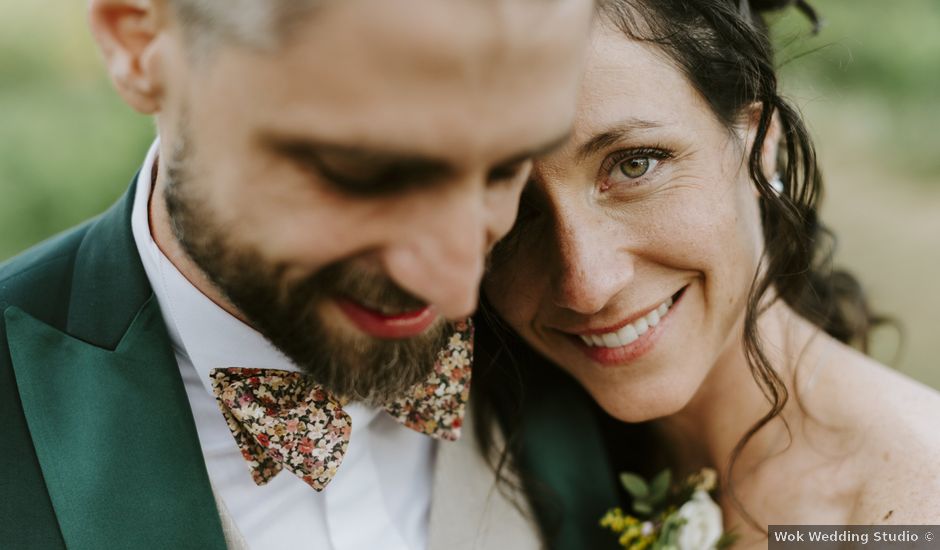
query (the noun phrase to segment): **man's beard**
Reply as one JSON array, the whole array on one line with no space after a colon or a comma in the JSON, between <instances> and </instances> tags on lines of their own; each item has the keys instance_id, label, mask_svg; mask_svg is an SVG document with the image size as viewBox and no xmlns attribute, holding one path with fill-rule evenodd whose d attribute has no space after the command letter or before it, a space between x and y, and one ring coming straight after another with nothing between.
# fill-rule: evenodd
<instances>
[{"instance_id":1,"label":"man's beard","mask_svg":"<svg viewBox=\"0 0 940 550\"><path fill-rule=\"evenodd\" d=\"M328 328L321 318L323 306L335 298L347 298L371 307L379 306L401 311L420 309L426 304L400 288L384 274L364 271L348 260L336 262L300 280L293 280L286 275L288 265L266 263L259 251L236 244L197 191L198 184L187 177L185 145L181 145L166 165L167 183L164 198L175 237L188 255L253 327L313 380L335 395L378 405L405 394L412 387L430 376L437 356L453 330L449 323L438 323L419 336L404 340L382 340L355 334L344 335Z\"/></svg>"}]
</instances>

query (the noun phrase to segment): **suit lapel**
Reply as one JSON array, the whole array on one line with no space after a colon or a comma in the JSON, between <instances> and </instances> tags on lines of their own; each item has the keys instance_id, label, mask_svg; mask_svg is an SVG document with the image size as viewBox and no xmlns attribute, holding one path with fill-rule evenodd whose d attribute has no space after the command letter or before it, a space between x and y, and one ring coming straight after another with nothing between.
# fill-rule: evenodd
<instances>
[{"instance_id":1,"label":"suit lapel","mask_svg":"<svg viewBox=\"0 0 940 550\"><path fill-rule=\"evenodd\" d=\"M472 411L466 411L462 437L457 442L438 442L433 485L431 514L429 530L429 549L445 548L452 550L498 550L509 548L520 550L541 548L536 525L525 507L525 498L520 495L519 502L526 514L516 508L510 500L498 490L494 472L485 461L473 438Z\"/></svg>"},{"instance_id":2,"label":"suit lapel","mask_svg":"<svg viewBox=\"0 0 940 550\"><path fill-rule=\"evenodd\" d=\"M131 218L136 190L136 178L123 198L91 225L77 251L73 272L67 321L65 331L76 338L107 349L114 349L125 334L144 303L151 297L153 293L138 254L131 227Z\"/></svg>"},{"instance_id":3,"label":"suit lapel","mask_svg":"<svg viewBox=\"0 0 940 550\"><path fill-rule=\"evenodd\" d=\"M539 372L526 372L523 383L528 390L521 414L522 453L520 459L521 466L531 477L527 488L532 496L539 521L547 535L548 547L556 550L605 549L619 548L616 538L597 524L605 511L619 504L612 467L608 460L595 413L596 406L577 382L557 369L545 365Z\"/></svg>"},{"instance_id":4,"label":"suit lapel","mask_svg":"<svg viewBox=\"0 0 940 550\"><path fill-rule=\"evenodd\" d=\"M109 547L224 548L224 540L190 409L162 319L139 260L129 227L134 185L124 200L94 223L77 251L66 329L61 331L12 306L4 312L12 361L23 410L62 534L68 548L100 548Z\"/></svg>"}]
</instances>

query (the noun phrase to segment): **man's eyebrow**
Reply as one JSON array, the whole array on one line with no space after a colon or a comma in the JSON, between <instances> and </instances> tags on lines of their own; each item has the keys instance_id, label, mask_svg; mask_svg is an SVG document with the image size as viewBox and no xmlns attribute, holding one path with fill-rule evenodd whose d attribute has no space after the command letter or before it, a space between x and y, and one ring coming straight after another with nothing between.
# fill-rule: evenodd
<instances>
[{"instance_id":1,"label":"man's eyebrow","mask_svg":"<svg viewBox=\"0 0 940 550\"><path fill-rule=\"evenodd\" d=\"M510 166L518 164L530 159L539 157L549 153L559 148L569 140L573 132L571 129L542 144L525 151L515 154L495 164L495 166Z\"/></svg>"},{"instance_id":2,"label":"man's eyebrow","mask_svg":"<svg viewBox=\"0 0 940 550\"><path fill-rule=\"evenodd\" d=\"M321 142L304 138L284 137L269 134L261 135L261 143L268 148L295 158L299 160L317 160L325 156L341 157L345 160L364 161L383 164L436 166L445 167L447 163L443 160L411 153L391 151L378 148L370 148Z\"/></svg>"},{"instance_id":3,"label":"man's eyebrow","mask_svg":"<svg viewBox=\"0 0 940 550\"><path fill-rule=\"evenodd\" d=\"M344 174L331 174L332 170L329 165L336 161L348 165L367 165L377 172L382 173L382 182L386 187L390 185L413 187L440 180L453 174L454 168L445 160L413 153L384 150L380 148L369 149L362 147L325 143L305 138L283 137L275 135L263 135L261 141L265 146L302 164L311 167L329 177L342 177ZM378 191L378 185L371 190Z\"/></svg>"},{"instance_id":4,"label":"man's eyebrow","mask_svg":"<svg viewBox=\"0 0 940 550\"><path fill-rule=\"evenodd\" d=\"M624 139L637 131L660 127L661 124L651 121L634 118L629 118L614 124L603 131L594 135L588 140L578 147L576 155L577 162L580 162L602 150Z\"/></svg>"},{"instance_id":5,"label":"man's eyebrow","mask_svg":"<svg viewBox=\"0 0 940 550\"><path fill-rule=\"evenodd\" d=\"M381 165L394 165L397 171L407 172L412 171L419 172L427 176L432 174L445 175L453 169L446 160L411 153L336 144L321 142L304 138L284 137L273 134L262 134L259 139L265 147L303 162L316 163L325 156L341 157L344 161L359 162L368 162ZM556 149L568 141L572 133L570 129L543 143L522 152L516 153L494 164L495 167L511 166L548 153Z\"/></svg>"}]
</instances>

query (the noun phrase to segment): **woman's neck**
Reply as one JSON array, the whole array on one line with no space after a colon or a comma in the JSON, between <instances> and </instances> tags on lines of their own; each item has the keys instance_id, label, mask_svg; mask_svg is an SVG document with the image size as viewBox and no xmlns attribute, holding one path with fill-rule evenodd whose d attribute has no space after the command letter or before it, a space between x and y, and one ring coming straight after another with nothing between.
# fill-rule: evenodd
<instances>
[{"instance_id":1,"label":"woman's neck","mask_svg":"<svg viewBox=\"0 0 940 550\"><path fill-rule=\"evenodd\" d=\"M696 471L706 464L724 473L735 453L735 449L751 428L771 410L771 404L758 385L744 353L742 340L731 340L690 403L677 414L652 422L667 449L671 450L675 469L679 474ZM745 476L769 457L784 450L791 442L784 419L792 430L800 421L799 408L792 406L796 365L811 365L817 355L813 343L818 330L782 304L776 304L763 315L759 325L763 350L791 399L780 415L755 434L737 456L734 471L734 478ZM743 334L743 321L735 330Z\"/></svg>"}]
</instances>

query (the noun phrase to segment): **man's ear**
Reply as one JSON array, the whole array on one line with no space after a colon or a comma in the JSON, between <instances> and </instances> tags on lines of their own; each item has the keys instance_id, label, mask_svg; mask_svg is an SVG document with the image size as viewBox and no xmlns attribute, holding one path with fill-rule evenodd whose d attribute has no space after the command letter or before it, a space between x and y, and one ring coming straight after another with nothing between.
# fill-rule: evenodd
<instances>
[{"instance_id":1,"label":"man's ear","mask_svg":"<svg viewBox=\"0 0 940 550\"><path fill-rule=\"evenodd\" d=\"M160 40L166 29L166 3L161 0L89 0L88 18L92 32L105 61L111 79L120 96L134 109L144 114L154 114L160 111L164 89L162 60L164 40Z\"/></svg>"}]
</instances>

